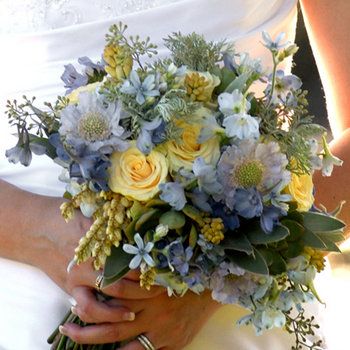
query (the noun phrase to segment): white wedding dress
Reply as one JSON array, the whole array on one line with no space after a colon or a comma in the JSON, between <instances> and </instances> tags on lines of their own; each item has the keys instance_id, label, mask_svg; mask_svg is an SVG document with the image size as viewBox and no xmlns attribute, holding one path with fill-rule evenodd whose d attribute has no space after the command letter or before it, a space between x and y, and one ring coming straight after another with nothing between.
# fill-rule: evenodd
<instances>
[{"instance_id":1,"label":"white wedding dress","mask_svg":"<svg viewBox=\"0 0 350 350\"><path fill-rule=\"evenodd\" d=\"M32 165L28 168L8 164L4 157L4 150L15 145L15 138L11 136L3 111L6 99L19 98L24 94L29 97L36 96L39 101L53 101L58 94L64 94L63 84L60 80L64 64L76 62L77 57L87 56L94 60L99 60L104 44L104 36L110 24L121 21L129 25L129 34L139 34L143 37L150 36L159 47L159 54L166 55L161 39L173 31L202 33L209 39L217 40L227 38L236 42L237 51L248 51L255 57L261 57L266 64L270 64L270 54L261 43L261 30L267 30L273 37L283 31L289 40L294 41L297 0L114 0L0 0L0 120L1 133L0 144L0 177L22 188L42 194L62 196L64 185L57 180L61 169L44 157L35 157ZM55 327L69 306L68 296L62 291L44 274L35 268L0 258L0 350L40 350L49 349L45 339ZM234 322L246 312L236 307L224 307L213 316L192 343L186 350L210 349L219 350L285 350L291 347L291 338L281 331L272 331L257 337L249 327L236 328Z\"/></svg>"}]
</instances>

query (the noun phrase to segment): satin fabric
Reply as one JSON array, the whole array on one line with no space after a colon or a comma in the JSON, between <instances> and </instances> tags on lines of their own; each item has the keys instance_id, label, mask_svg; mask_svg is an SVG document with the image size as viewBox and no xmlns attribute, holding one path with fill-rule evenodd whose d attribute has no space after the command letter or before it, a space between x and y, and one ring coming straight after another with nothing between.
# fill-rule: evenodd
<instances>
[{"instance_id":1,"label":"satin fabric","mask_svg":"<svg viewBox=\"0 0 350 350\"><path fill-rule=\"evenodd\" d=\"M235 41L238 52L248 51L253 57L260 57L265 65L270 66L270 54L261 43L261 31L266 30L273 37L282 31L286 33L286 40L294 41L296 18L296 0L185 0L174 2L163 1L162 6L106 20L101 17L92 22L80 23L46 31L0 36L0 107L4 107L6 99L19 98L24 94L29 97L37 96L39 104L43 101L53 101L58 94L64 94L63 83L59 80L65 64L75 62L79 56L88 56L94 60L99 59L104 45L104 35L112 23L122 21L129 26L128 33L151 37L153 42L157 44L159 54L163 57L167 52L162 43L162 38L174 31L189 33L195 31L205 35L207 39L213 40L226 39ZM49 278L36 268L0 258L0 350L42 350L49 349L45 339L60 320L69 305L68 296L53 283ZM290 338L280 331L273 331L257 338L249 327L236 328L233 323L246 312L233 305L221 309L212 317L193 342L186 350L206 349L259 350L282 350L290 348ZM1 133L0 144L0 177L24 189L46 195L62 196L65 186L57 180L61 169L46 157L34 157L32 165L28 168L8 164L3 155L6 149L14 146L16 141L6 123L6 118L1 117L0 122ZM81 0L81 11L89 10L88 2Z\"/></svg>"}]
</instances>

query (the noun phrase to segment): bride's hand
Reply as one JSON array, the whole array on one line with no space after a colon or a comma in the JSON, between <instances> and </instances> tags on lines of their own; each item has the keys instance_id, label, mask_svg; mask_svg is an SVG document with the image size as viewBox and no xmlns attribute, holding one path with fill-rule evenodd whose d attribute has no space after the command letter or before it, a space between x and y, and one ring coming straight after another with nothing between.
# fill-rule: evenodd
<instances>
[{"instance_id":1,"label":"bride's hand","mask_svg":"<svg viewBox=\"0 0 350 350\"><path fill-rule=\"evenodd\" d=\"M138 281L123 279L103 292L119 297L105 302L97 301L92 294L87 294L80 288L75 289L73 293L78 302L73 311L85 321L95 323L84 328L74 324L67 324L61 329L62 333L79 343L91 344L110 343L132 339L141 334L146 335L154 345L156 349L178 350L189 344L207 320L220 305L212 300L209 292L205 292L200 296L190 292L183 297L169 297L165 291L159 287L152 287L150 292L140 289ZM113 312L114 307L125 307L134 312L136 316L134 322L126 322L114 323ZM123 350L145 350L137 339L121 348Z\"/></svg>"}]
</instances>

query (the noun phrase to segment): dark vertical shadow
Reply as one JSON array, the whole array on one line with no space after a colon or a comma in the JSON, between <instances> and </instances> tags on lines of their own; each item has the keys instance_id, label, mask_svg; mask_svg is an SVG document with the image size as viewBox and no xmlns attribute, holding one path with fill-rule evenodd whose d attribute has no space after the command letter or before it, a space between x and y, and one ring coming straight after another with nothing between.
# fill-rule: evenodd
<instances>
[{"instance_id":1,"label":"dark vertical shadow","mask_svg":"<svg viewBox=\"0 0 350 350\"><path fill-rule=\"evenodd\" d=\"M301 78L303 82L303 89L308 91L309 108L310 114L315 116L314 121L328 128L329 130L329 124L327 118L327 114L325 104L325 100L321 82L316 65L309 42L301 12L299 11L298 22L297 27L296 42L300 49L294 57L294 62L293 73Z\"/></svg>"}]
</instances>

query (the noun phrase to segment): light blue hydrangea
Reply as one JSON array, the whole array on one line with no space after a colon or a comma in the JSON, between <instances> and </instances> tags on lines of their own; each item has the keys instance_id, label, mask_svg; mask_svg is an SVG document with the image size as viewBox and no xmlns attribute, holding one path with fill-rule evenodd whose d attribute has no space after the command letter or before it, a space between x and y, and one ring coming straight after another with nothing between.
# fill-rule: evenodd
<instances>
[{"instance_id":1,"label":"light blue hydrangea","mask_svg":"<svg viewBox=\"0 0 350 350\"><path fill-rule=\"evenodd\" d=\"M121 115L122 111L120 103L110 103L107 105L96 92L84 92L79 95L79 101L77 105L69 105L61 111L61 124L59 132L65 143L73 147L77 146L85 145L90 152L110 153L115 150L122 151L128 149L128 142L125 140L128 135L120 124Z\"/></svg>"},{"instance_id":2,"label":"light blue hydrangea","mask_svg":"<svg viewBox=\"0 0 350 350\"><path fill-rule=\"evenodd\" d=\"M123 245L123 249L126 253L135 255L135 257L130 261L129 266L130 269L137 269L141 264L143 262L149 266L151 267L155 266L155 263L153 259L150 254L153 248L154 244L153 242L148 242L146 245L139 233L136 233L134 237L135 242L137 246L136 247L133 245L129 244L125 244Z\"/></svg>"},{"instance_id":3,"label":"light blue hydrangea","mask_svg":"<svg viewBox=\"0 0 350 350\"><path fill-rule=\"evenodd\" d=\"M174 209L179 211L183 209L187 201L184 190L183 186L180 183L176 182L169 182L158 185L161 192L160 197L162 200L170 204Z\"/></svg>"},{"instance_id":4,"label":"light blue hydrangea","mask_svg":"<svg viewBox=\"0 0 350 350\"><path fill-rule=\"evenodd\" d=\"M156 86L156 76L153 74L149 75L145 78L143 82L141 82L140 78L137 71L133 70L130 74L129 79L125 81L120 89L122 93L136 96L136 102L140 105L144 104L147 98L152 97L159 96L160 92Z\"/></svg>"}]
</instances>

